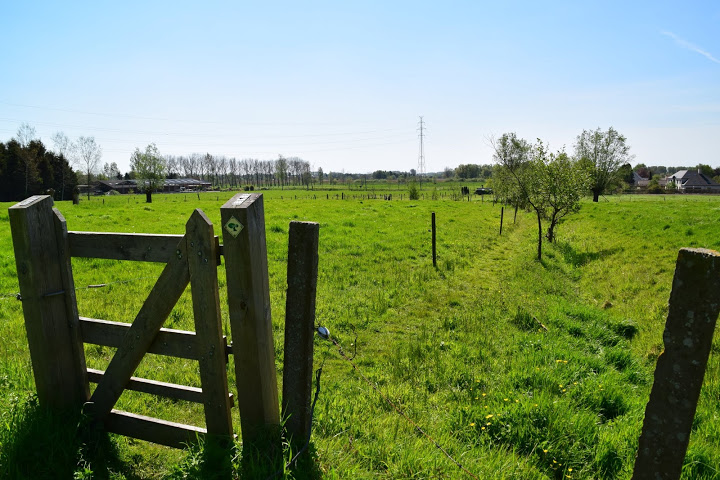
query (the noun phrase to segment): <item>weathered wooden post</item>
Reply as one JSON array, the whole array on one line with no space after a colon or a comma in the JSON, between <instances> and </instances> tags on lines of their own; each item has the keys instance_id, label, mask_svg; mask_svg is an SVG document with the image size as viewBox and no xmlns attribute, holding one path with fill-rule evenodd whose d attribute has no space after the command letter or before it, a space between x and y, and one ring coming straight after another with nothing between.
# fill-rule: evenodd
<instances>
[{"instance_id":1,"label":"weathered wooden post","mask_svg":"<svg viewBox=\"0 0 720 480\"><path fill-rule=\"evenodd\" d=\"M9 208L9 215L25 323L38 398L41 404L56 410L71 409L79 410L89 397L88 383L84 352L79 331L79 322L67 238L67 228L65 220L59 212L53 208L53 200L49 195L31 197Z\"/></svg>"},{"instance_id":2,"label":"weathered wooden post","mask_svg":"<svg viewBox=\"0 0 720 480\"><path fill-rule=\"evenodd\" d=\"M633 480L679 479L689 441L693 421L711 347L713 335L720 309L720 253L705 249L681 249L678 256L669 303L669 311L663 336L664 352L658 357L650 399L646 407L644 422L634 469Z\"/></svg>"},{"instance_id":3,"label":"weathered wooden post","mask_svg":"<svg viewBox=\"0 0 720 480\"><path fill-rule=\"evenodd\" d=\"M263 199L262 194L237 194L221 207L221 212L229 312L232 334L235 371L243 441L250 443L266 440L280 424L278 395L271 319L269 285Z\"/></svg>"},{"instance_id":4,"label":"weathered wooden post","mask_svg":"<svg viewBox=\"0 0 720 480\"><path fill-rule=\"evenodd\" d=\"M319 224L310 222L294 222L290 222L288 256L284 354L282 410L287 436L297 446L305 442L311 431L311 405L313 362L313 342L315 326L315 307L317 280Z\"/></svg>"},{"instance_id":5,"label":"weathered wooden post","mask_svg":"<svg viewBox=\"0 0 720 480\"><path fill-rule=\"evenodd\" d=\"M503 222L504 214L504 207L505 206L501 207L501 213L500 222L499 235L502 235Z\"/></svg>"},{"instance_id":6,"label":"weathered wooden post","mask_svg":"<svg viewBox=\"0 0 720 480\"><path fill-rule=\"evenodd\" d=\"M437 268L436 242L436 219L435 212L432 212L431 217L432 242L432 253L433 267Z\"/></svg>"},{"instance_id":7,"label":"weathered wooden post","mask_svg":"<svg viewBox=\"0 0 720 480\"><path fill-rule=\"evenodd\" d=\"M217 256L213 226L202 210L196 209L186 224L187 261L190 279L196 333L199 352L199 368L202 385L205 417L208 434L220 437L232 438L233 432L225 359L225 348L223 338L217 274Z\"/></svg>"}]
</instances>

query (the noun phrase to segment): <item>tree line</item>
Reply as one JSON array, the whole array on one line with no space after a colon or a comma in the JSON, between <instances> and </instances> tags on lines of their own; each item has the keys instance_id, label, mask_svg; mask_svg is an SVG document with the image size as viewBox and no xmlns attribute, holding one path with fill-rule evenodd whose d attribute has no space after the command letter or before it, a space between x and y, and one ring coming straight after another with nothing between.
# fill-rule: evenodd
<instances>
[{"instance_id":1,"label":"tree line","mask_svg":"<svg viewBox=\"0 0 720 480\"><path fill-rule=\"evenodd\" d=\"M5 143L0 143L0 202L14 201L40 194L52 194L55 199L60 200L70 199L77 190L77 178L66 157L61 153L50 151L40 140L35 137L35 130L25 124L18 131L16 137Z\"/></svg>"}]
</instances>

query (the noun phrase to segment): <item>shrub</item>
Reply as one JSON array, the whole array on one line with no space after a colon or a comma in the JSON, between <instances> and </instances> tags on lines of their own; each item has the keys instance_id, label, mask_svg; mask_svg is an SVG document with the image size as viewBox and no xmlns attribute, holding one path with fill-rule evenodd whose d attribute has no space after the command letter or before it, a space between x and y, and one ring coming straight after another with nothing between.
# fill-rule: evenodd
<instances>
[{"instance_id":1,"label":"shrub","mask_svg":"<svg viewBox=\"0 0 720 480\"><path fill-rule=\"evenodd\" d=\"M409 185L409 199L412 200L419 200L420 196L419 188L418 187L416 183L417 182L412 181Z\"/></svg>"}]
</instances>

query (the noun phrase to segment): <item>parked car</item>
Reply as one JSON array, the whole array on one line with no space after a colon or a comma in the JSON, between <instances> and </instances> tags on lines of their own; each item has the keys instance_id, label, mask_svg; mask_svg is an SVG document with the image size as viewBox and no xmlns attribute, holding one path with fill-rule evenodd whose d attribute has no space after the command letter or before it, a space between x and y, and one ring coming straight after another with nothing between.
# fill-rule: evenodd
<instances>
[{"instance_id":1,"label":"parked car","mask_svg":"<svg viewBox=\"0 0 720 480\"><path fill-rule=\"evenodd\" d=\"M476 189L474 193L477 195L482 195L491 194L493 193L491 188L486 188L480 187Z\"/></svg>"}]
</instances>

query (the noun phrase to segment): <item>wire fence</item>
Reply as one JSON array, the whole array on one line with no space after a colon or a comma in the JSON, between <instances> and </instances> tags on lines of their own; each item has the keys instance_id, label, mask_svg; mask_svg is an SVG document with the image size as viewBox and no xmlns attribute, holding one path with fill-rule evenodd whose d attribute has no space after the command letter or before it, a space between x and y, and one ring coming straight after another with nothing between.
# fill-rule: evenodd
<instances>
[{"instance_id":1,"label":"wire fence","mask_svg":"<svg viewBox=\"0 0 720 480\"><path fill-rule=\"evenodd\" d=\"M156 276L144 276L131 279L113 281L96 284L91 284L79 287L75 287L75 292L86 290L97 289L107 287L113 285L133 283L138 281L152 278L156 278ZM17 292L13 292L11 293L0 293L0 301L14 299L22 301L21 293ZM64 293L64 291L60 291L58 292L54 292L44 295L47 296L51 296Z\"/></svg>"}]
</instances>

